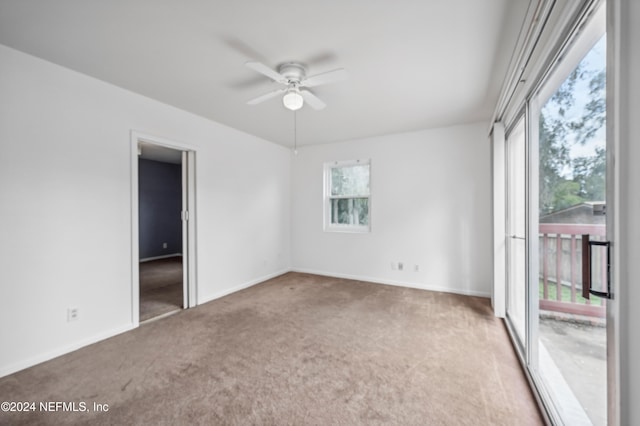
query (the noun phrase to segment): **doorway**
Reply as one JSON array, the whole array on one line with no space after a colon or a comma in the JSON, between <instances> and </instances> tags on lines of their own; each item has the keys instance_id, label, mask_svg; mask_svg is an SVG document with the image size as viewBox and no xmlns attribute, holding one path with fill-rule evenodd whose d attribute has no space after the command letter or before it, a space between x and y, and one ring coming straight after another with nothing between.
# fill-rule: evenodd
<instances>
[{"instance_id":1,"label":"doorway","mask_svg":"<svg viewBox=\"0 0 640 426\"><path fill-rule=\"evenodd\" d=\"M139 318L140 322L167 315L183 308L183 268L182 231L182 151L140 141L138 158L139 234Z\"/></svg>"},{"instance_id":2,"label":"doorway","mask_svg":"<svg viewBox=\"0 0 640 426\"><path fill-rule=\"evenodd\" d=\"M159 138L132 132L132 321L134 325L164 317L180 310L195 306L196 302L195 263L195 225L194 220L195 202L195 151L187 146Z\"/></svg>"}]
</instances>

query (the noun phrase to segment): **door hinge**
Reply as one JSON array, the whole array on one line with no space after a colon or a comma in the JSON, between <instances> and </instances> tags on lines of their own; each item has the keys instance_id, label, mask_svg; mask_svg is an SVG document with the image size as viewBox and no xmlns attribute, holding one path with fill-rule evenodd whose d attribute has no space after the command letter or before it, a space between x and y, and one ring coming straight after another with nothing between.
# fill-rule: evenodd
<instances>
[{"instance_id":1,"label":"door hinge","mask_svg":"<svg viewBox=\"0 0 640 426\"><path fill-rule=\"evenodd\" d=\"M189 219L189 212L185 210L181 211L181 219L184 221L188 221Z\"/></svg>"}]
</instances>

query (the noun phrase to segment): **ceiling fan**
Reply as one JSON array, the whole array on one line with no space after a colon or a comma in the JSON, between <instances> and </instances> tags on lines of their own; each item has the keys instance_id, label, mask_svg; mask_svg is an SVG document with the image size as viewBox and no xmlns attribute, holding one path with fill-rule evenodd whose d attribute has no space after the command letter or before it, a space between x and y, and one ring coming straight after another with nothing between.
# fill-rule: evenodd
<instances>
[{"instance_id":1,"label":"ceiling fan","mask_svg":"<svg viewBox=\"0 0 640 426\"><path fill-rule=\"evenodd\" d=\"M317 110L321 110L325 108L326 104L310 91L305 89L342 80L346 78L347 74L345 70L341 68L307 77L305 65L295 62L291 62L280 65L276 71L261 63L256 61L249 61L244 64L255 71L268 77L276 82L286 86L279 89L257 97L248 101L247 104L251 105L255 105L284 93L283 99L283 103L286 108L294 111L300 109L303 105L305 101L313 108Z\"/></svg>"}]
</instances>

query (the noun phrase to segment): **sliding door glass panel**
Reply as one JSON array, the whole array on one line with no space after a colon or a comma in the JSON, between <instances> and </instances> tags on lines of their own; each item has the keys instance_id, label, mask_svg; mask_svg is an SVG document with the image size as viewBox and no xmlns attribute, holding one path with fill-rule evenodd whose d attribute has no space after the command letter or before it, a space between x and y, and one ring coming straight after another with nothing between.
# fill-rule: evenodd
<instances>
[{"instance_id":1,"label":"sliding door glass panel","mask_svg":"<svg viewBox=\"0 0 640 426\"><path fill-rule=\"evenodd\" d=\"M538 138L534 143L539 157L535 166L538 182L538 212L532 212L539 224L539 249L530 255L530 261L538 265L538 300L531 303L538 303L537 331L537 354L539 375L557 413L565 424L605 425L607 420L607 402L606 308L604 299L593 296L583 297L582 240L588 238L592 241L604 240L606 235L605 221L606 201L606 142L605 119L606 41L602 32L593 33L604 26L591 24L583 31L531 104L540 106L532 113L532 125L537 127ZM606 252L596 247L591 257L593 286L601 289L606 281Z\"/></svg>"},{"instance_id":2,"label":"sliding door glass panel","mask_svg":"<svg viewBox=\"0 0 640 426\"><path fill-rule=\"evenodd\" d=\"M523 117L517 123L507 137L507 189L508 193L507 210L507 233L508 253L507 265L508 269L507 282L507 318L518 339L522 349L526 347L526 233L526 161L525 138L525 122Z\"/></svg>"}]
</instances>

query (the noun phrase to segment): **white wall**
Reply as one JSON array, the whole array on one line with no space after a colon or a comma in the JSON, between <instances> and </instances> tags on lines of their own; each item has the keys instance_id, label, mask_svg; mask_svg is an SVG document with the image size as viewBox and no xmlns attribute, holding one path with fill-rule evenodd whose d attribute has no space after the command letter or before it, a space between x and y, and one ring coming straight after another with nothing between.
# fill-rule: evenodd
<instances>
[{"instance_id":1,"label":"white wall","mask_svg":"<svg viewBox=\"0 0 640 426\"><path fill-rule=\"evenodd\" d=\"M300 148L293 160L292 189L292 265L295 270L394 284L486 296L491 295L491 206L490 151L486 135L486 123L473 124ZM323 231L323 163L331 161L371 158L371 234L328 233ZM391 261L404 263L405 271L392 270ZM414 271L414 265L419 265L419 272Z\"/></svg>"},{"instance_id":2,"label":"white wall","mask_svg":"<svg viewBox=\"0 0 640 426\"><path fill-rule=\"evenodd\" d=\"M131 254L131 164L130 131L134 130L191 145L196 149L198 301L206 301L287 270L290 262L289 199L290 152L284 148L0 45L0 218L0 376L131 328L132 267L138 267ZM80 319L76 322L66 322L67 307L78 307Z\"/></svg>"}]
</instances>

